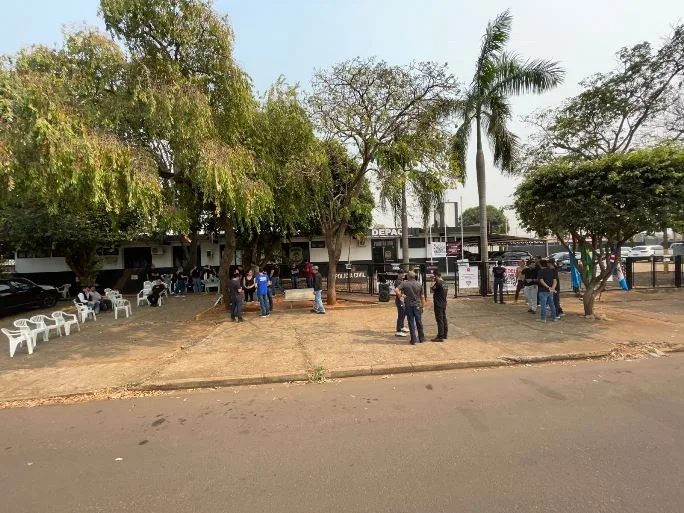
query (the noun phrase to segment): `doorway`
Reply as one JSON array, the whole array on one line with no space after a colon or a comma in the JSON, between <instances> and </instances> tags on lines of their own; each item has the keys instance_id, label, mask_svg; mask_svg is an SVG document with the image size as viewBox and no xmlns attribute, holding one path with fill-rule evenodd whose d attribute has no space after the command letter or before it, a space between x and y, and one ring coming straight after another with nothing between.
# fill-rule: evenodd
<instances>
[{"instance_id":1,"label":"doorway","mask_svg":"<svg viewBox=\"0 0 684 513\"><path fill-rule=\"evenodd\" d=\"M124 268L129 269L147 269L152 263L151 247L133 247L131 248L124 248Z\"/></svg>"}]
</instances>

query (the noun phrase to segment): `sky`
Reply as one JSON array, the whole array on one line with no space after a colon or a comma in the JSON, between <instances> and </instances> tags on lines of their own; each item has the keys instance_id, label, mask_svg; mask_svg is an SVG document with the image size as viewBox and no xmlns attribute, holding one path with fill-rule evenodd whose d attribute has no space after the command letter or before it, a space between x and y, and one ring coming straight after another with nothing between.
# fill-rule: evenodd
<instances>
[{"instance_id":1,"label":"sky","mask_svg":"<svg viewBox=\"0 0 684 513\"><path fill-rule=\"evenodd\" d=\"M234 54L237 61L251 76L256 91L263 92L282 75L291 83L299 83L306 91L314 71L357 56L375 56L392 64L403 64L419 60L430 60L448 64L451 72L464 84L471 80L482 34L488 21L509 7L513 16L513 28L509 49L529 58L558 59L566 71L565 83L544 95L515 97L512 101L514 119L510 128L524 140L531 131L521 118L539 109L560 105L563 100L580 92L579 81L593 73L609 71L616 63L615 54L619 48L645 41L658 45L676 23L684 21L684 2L679 0L576 0L572 2L527 0L489 0L477 2L461 0L250 0L214 0L217 12L228 15L236 35ZM38 43L53 46L60 44L62 28L86 24L104 28L98 13L99 1L93 0L0 0L0 54L12 54L25 46ZM486 154L488 204L510 206L517 179L503 176L492 164L491 155ZM447 193L447 201L462 201L464 209L478 205L477 187L474 172L474 151L470 148L465 186ZM389 226L394 224L391 216L378 213L375 220ZM520 233L513 213L508 211L513 233ZM418 216L413 216L414 224L419 225Z\"/></svg>"}]
</instances>

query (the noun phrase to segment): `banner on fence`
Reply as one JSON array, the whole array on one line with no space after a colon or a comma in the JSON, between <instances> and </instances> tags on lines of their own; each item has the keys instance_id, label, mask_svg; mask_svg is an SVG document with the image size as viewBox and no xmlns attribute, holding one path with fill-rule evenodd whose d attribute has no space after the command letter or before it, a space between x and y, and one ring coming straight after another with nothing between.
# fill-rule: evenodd
<instances>
[{"instance_id":1,"label":"banner on fence","mask_svg":"<svg viewBox=\"0 0 684 513\"><path fill-rule=\"evenodd\" d=\"M459 289L470 289L479 288L479 274L477 265L471 267L469 263L459 263L458 269L459 285Z\"/></svg>"},{"instance_id":2,"label":"banner on fence","mask_svg":"<svg viewBox=\"0 0 684 513\"><path fill-rule=\"evenodd\" d=\"M443 258L447 256L447 242L432 242L432 256L435 258Z\"/></svg>"},{"instance_id":3,"label":"banner on fence","mask_svg":"<svg viewBox=\"0 0 684 513\"><path fill-rule=\"evenodd\" d=\"M446 245L446 250L447 256L453 256L457 257L461 256L461 243L459 242L447 242Z\"/></svg>"}]
</instances>

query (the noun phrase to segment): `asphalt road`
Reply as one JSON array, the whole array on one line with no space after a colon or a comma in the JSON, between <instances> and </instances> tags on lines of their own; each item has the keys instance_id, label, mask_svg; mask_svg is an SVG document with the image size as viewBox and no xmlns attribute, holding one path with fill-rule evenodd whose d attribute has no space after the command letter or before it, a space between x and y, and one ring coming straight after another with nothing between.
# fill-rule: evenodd
<instances>
[{"instance_id":1,"label":"asphalt road","mask_svg":"<svg viewBox=\"0 0 684 513\"><path fill-rule=\"evenodd\" d=\"M625 362L587 362L518 368L356 379L333 383L233 389L137 399L0 411L0 511L9 513L146 512L281 512L437 512L682 513L684 506L684 354L665 358Z\"/></svg>"}]
</instances>

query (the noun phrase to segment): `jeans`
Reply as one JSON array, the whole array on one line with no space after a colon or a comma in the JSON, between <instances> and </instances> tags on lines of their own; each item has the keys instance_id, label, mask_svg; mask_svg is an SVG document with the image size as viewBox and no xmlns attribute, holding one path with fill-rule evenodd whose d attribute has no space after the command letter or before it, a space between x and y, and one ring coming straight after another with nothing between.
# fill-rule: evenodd
<instances>
[{"instance_id":1,"label":"jeans","mask_svg":"<svg viewBox=\"0 0 684 513\"><path fill-rule=\"evenodd\" d=\"M274 291L272 287L269 287L268 290L267 294L268 298L269 310L272 311L273 309L273 301Z\"/></svg>"},{"instance_id":2,"label":"jeans","mask_svg":"<svg viewBox=\"0 0 684 513\"><path fill-rule=\"evenodd\" d=\"M537 307L537 301L538 287L535 283L534 285L529 285L525 286L524 291L527 302L530 310L536 313Z\"/></svg>"},{"instance_id":3,"label":"jeans","mask_svg":"<svg viewBox=\"0 0 684 513\"><path fill-rule=\"evenodd\" d=\"M243 309L244 303L242 297L238 296L231 298L231 320L238 319L242 319L243 315Z\"/></svg>"},{"instance_id":4,"label":"jeans","mask_svg":"<svg viewBox=\"0 0 684 513\"><path fill-rule=\"evenodd\" d=\"M275 276L270 280L272 280L272 284L274 296L277 292L279 288L280 290L280 280L279 276Z\"/></svg>"},{"instance_id":5,"label":"jeans","mask_svg":"<svg viewBox=\"0 0 684 513\"><path fill-rule=\"evenodd\" d=\"M268 298L268 294L257 294L257 296L260 306L261 311L261 315L266 315L269 313Z\"/></svg>"},{"instance_id":6,"label":"jeans","mask_svg":"<svg viewBox=\"0 0 684 513\"><path fill-rule=\"evenodd\" d=\"M184 294L186 291L186 284L185 280L177 280L176 283L176 291L175 289L176 294Z\"/></svg>"},{"instance_id":7,"label":"jeans","mask_svg":"<svg viewBox=\"0 0 684 513\"><path fill-rule=\"evenodd\" d=\"M396 332L401 332L404 327L404 322L406 315L406 310L403 304L399 301L395 300L395 304L397 309L397 313Z\"/></svg>"},{"instance_id":8,"label":"jeans","mask_svg":"<svg viewBox=\"0 0 684 513\"><path fill-rule=\"evenodd\" d=\"M446 306L438 305L434 305L434 310L436 322L438 330L437 338L446 339L448 334L448 322L446 316Z\"/></svg>"},{"instance_id":9,"label":"jeans","mask_svg":"<svg viewBox=\"0 0 684 513\"><path fill-rule=\"evenodd\" d=\"M325 312L325 309L322 300L322 290L315 290L314 293L314 302L313 309L318 312Z\"/></svg>"},{"instance_id":10,"label":"jeans","mask_svg":"<svg viewBox=\"0 0 684 513\"><path fill-rule=\"evenodd\" d=\"M517 303L518 300L520 291L524 289L524 283L522 280L518 280L516 287L515 296L514 298Z\"/></svg>"},{"instance_id":11,"label":"jeans","mask_svg":"<svg viewBox=\"0 0 684 513\"><path fill-rule=\"evenodd\" d=\"M293 289L297 289L298 287L298 277L296 276L292 276L291 281L292 279L292 287Z\"/></svg>"},{"instance_id":12,"label":"jeans","mask_svg":"<svg viewBox=\"0 0 684 513\"><path fill-rule=\"evenodd\" d=\"M555 291L557 292L553 295L553 300L557 315L559 315L564 312L563 311L560 305L560 295L559 291Z\"/></svg>"},{"instance_id":13,"label":"jeans","mask_svg":"<svg viewBox=\"0 0 684 513\"><path fill-rule=\"evenodd\" d=\"M546 320L546 309L547 303L550 308L551 312L551 319L556 321L556 310L552 296L553 294L547 290L544 290L539 292L541 312L541 320L544 321Z\"/></svg>"},{"instance_id":14,"label":"jeans","mask_svg":"<svg viewBox=\"0 0 684 513\"><path fill-rule=\"evenodd\" d=\"M496 304L497 300L497 295L498 293L500 303L504 303L503 296L504 279L502 278L495 278L494 281L494 301Z\"/></svg>"},{"instance_id":15,"label":"jeans","mask_svg":"<svg viewBox=\"0 0 684 513\"><path fill-rule=\"evenodd\" d=\"M93 310L95 314L98 314L100 311L100 303L97 301L89 301L88 300L87 305L91 310Z\"/></svg>"},{"instance_id":16,"label":"jeans","mask_svg":"<svg viewBox=\"0 0 684 513\"><path fill-rule=\"evenodd\" d=\"M193 285L193 293L197 293L201 292L202 288L202 282L201 278L194 278L192 279Z\"/></svg>"},{"instance_id":17,"label":"jeans","mask_svg":"<svg viewBox=\"0 0 684 513\"><path fill-rule=\"evenodd\" d=\"M422 319L422 315L419 306L406 306L406 311L411 339L411 342L416 343L416 328L419 342L424 342L424 335Z\"/></svg>"}]
</instances>

